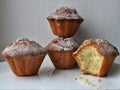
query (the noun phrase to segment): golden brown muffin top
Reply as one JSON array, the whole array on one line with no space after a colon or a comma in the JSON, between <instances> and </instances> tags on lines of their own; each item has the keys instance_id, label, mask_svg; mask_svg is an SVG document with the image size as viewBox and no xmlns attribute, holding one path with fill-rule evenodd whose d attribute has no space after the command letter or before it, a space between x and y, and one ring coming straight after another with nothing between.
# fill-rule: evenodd
<instances>
[{"instance_id":1,"label":"golden brown muffin top","mask_svg":"<svg viewBox=\"0 0 120 90\"><path fill-rule=\"evenodd\" d=\"M79 15L78 14L76 9L74 8L65 7L61 7L58 9L53 13L48 16L49 19L81 19L83 18Z\"/></svg>"},{"instance_id":2,"label":"golden brown muffin top","mask_svg":"<svg viewBox=\"0 0 120 90\"><path fill-rule=\"evenodd\" d=\"M81 48L87 45L91 44L92 45L93 43L93 46L97 47L98 51L102 53L102 54L107 56L111 56L115 55L115 56L119 55L119 52L117 48L106 40L102 39L88 39L84 41L80 47Z\"/></svg>"},{"instance_id":3,"label":"golden brown muffin top","mask_svg":"<svg viewBox=\"0 0 120 90\"><path fill-rule=\"evenodd\" d=\"M79 46L77 42L74 42L76 41L72 38L67 38L59 37L57 38L56 38L49 43L46 47L47 50L56 51L75 51Z\"/></svg>"},{"instance_id":4,"label":"golden brown muffin top","mask_svg":"<svg viewBox=\"0 0 120 90\"><path fill-rule=\"evenodd\" d=\"M46 50L40 45L36 42L28 39L26 38L21 38L19 39L14 42L13 42L9 45L2 51L2 55L4 56L8 55L9 56L32 56L41 55L45 55L46 54Z\"/></svg>"}]
</instances>

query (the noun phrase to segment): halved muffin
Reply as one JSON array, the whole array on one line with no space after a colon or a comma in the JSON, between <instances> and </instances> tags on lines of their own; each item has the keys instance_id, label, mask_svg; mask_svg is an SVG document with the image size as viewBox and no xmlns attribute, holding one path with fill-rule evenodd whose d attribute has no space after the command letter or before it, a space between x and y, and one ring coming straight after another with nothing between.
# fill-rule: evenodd
<instances>
[{"instance_id":1,"label":"halved muffin","mask_svg":"<svg viewBox=\"0 0 120 90\"><path fill-rule=\"evenodd\" d=\"M58 69L70 69L75 67L76 66L76 62L72 56L73 52L77 50L78 46L78 45L74 40L73 38L67 38L59 37L57 38L56 38L49 43L46 47L46 48L48 52L48 54L55 67Z\"/></svg>"},{"instance_id":2,"label":"halved muffin","mask_svg":"<svg viewBox=\"0 0 120 90\"><path fill-rule=\"evenodd\" d=\"M107 41L102 39L98 39L92 40L94 39L87 39L89 40L85 40L82 44L78 49L78 50L74 52L73 56L77 62L77 63L79 66L82 73L86 74L90 74L98 76L105 76L108 72L113 62L117 55L118 57L119 53L116 47L111 44Z\"/></svg>"},{"instance_id":3,"label":"halved muffin","mask_svg":"<svg viewBox=\"0 0 120 90\"><path fill-rule=\"evenodd\" d=\"M8 63L10 67L15 74L19 76L25 76L37 74L37 73L44 58L46 54L47 53L45 49L36 42L31 40L29 40L26 38L23 38L19 39L12 43L7 47L3 50L1 54L2 54Z\"/></svg>"},{"instance_id":4,"label":"halved muffin","mask_svg":"<svg viewBox=\"0 0 120 90\"><path fill-rule=\"evenodd\" d=\"M83 21L83 18L79 15L78 14L75 8L64 7L60 7L62 8L57 9L54 13L50 14L47 18L51 27L53 34L54 34L61 37L70 37L74 35L78 29L80 25Z\"/></svg>"}]
</instances>

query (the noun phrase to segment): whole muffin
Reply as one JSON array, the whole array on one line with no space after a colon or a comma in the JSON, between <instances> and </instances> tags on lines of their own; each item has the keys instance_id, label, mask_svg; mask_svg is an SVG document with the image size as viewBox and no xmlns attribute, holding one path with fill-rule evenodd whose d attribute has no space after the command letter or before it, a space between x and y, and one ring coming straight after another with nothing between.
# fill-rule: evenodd
<instances>
[{"instance_id":1,"label":"whole muffin","mask_svg":"<svg viewBox=\"0 0 120 90\"><path fill-rule=\"evenodd\" d=\"M76 60L78 65L80 68L81 72L85 74L89 74L99 76L105 76L108 72L112 64L116 57L117 55L118 57L119 53L116 47L114 46L106 40L102 39L87 39L89 40L85 40L82 44L77 50L78 51L75 51L73 55L75 59Z\"/></svg>"},{"instance_id":2,"label":"whole muffin","mask_svg":"<svg viewBox=\"0 0 120 90\"><path fill-rule=\"evenodd\" d=\"M7 61L9 65L12 70L16 75L21 76L33 75L37 74L38 71L44 58L46 54L47 53L45 49L36 42L28 39L26 38L23 38L19 39L14 42L13 42L3 50L1 54L2 54Z\"/></svg>"},{"instance_id":3,"label":"whole muffin","mask_svg":"<svg viewBox=\"0 0 120 90\"><path fill-rule=\"evenodd\" d=\"M76 9L74 8L64 7L60 7L62 8L57 9L54 13L50 14L47 18L51 27L53 34L58 35L56 36L66 37L70 37L74 35L78 29L80 25L83 21L83 18L79 15L78 14Z\"/></svg>"},{"instance_id":4,"label":"whole muffin","mask_svg":"<svg viewBox=\"0 0 120 90\"><path fill-rule=\"evenodd\" d=\"M58 69L70 69L75 67L76 66L76 62L72 56L73 53L76 49L77 51L78 45L74 40L73 38L67 38L59 37L57 38L56 38L49 43L46 47L46 48L48 52L48 54L55 67Z\"/></svg>"}]
</instances>

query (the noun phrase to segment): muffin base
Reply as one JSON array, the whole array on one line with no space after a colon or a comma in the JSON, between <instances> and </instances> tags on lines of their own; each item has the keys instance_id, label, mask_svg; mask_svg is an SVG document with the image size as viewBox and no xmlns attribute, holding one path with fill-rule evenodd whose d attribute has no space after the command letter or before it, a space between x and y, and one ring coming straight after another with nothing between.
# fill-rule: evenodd
<instances>
[{"instance_id":1,"label":"muffin base","mask_svg":"<svg viewBox=\"0 0 120 90\"><path fill-rule=\"evenodd\" d=\"M83 19L57 19L59 20L55 19L51 19L47 18L51 27L53 34L54 34L61 37L70 37L74 35L78 29L80 25L83 21Z\"/></svg>"},{"instance_id":2,"label":"muffin base","mask_svg":"<svg viewBox=\"0 0 120 90\"><path fill-rule=\"evenodd\" d=\"M45 56L46 55L42 55L38 56L32 56L34 57L29 56L25 56L21 57L23 56L19 57L21 56L15 57L6 56L5 58L9 65L14 74L18 76L25 76L36 75L41 65L41 63L42 63Z\"/></svg>"},{"instance_id":3,"label":"muffin base","mask_svg":"<svg viewBox=\"0 0 120 90\"><path fill-rule=\"evenodd\" d=\"M65 70L66 69L70 69L75 68L76 64L77 66L76 62L72 56L73 52L71 51L59 51L61 52L57 51L48 51L48 54L52 62L56 68L57 69L61 69Z\"/></svg>"}]
</instances>

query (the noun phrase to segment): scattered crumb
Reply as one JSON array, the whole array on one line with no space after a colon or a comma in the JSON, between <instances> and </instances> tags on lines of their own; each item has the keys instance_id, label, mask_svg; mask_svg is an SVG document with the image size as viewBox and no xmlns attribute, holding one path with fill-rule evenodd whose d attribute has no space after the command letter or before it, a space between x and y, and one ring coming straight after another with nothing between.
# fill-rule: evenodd
<instances>
[{"instance_id":1,"label":"scattered crumb","mask_svg":"<svg viewBox=\"0 0 120 90\"><path fill-rule=\"evenodd\" d=\"M96 90L101 90L101 88L99 87L97 87Z\"/></svg>"},{"instance_id":2,"label":"scattered crumb","mask_svg":"<svg viewBox=\"0 0 120 90\"><path fill-rule=\"evenodd\" d=\"M101 79L98 79L98 82L101 82Z\"/></svg>"},{"instance_id":3,"label":"scattered crumb","mask_svg":"<svg viewBox=\"0 0 120 90\"><path fill-rule=\"evenodd\" d=\"M52 71L50 70L48 70L48 76L50 76Z\"/></svg>"},{"instance_id":4,"label":"scattered crumb","mask_svg":"<svg viewBox=\"0 0 120 90\"><path fill-rule=\"evenodd\" d=\"M112 82L108 82L105 84L110 85L112 84Z\"/></svg>"},{"instance_id":5,"label":"scattered crumb","mask_svg":"<svg viewBox=\"0 0 120 90\"><path fill-rule=\"evenodd\" d=\"M88 86L91 86L96 87L96 85L92 83L87 79L85 79L82 77L77 77L76 79L80 81L84 84Z\"/></svg>"},{"instance_id":6,"label":"scattered crumb","mask_svg":"<svg viewBox=\"0 0 120 90\"><path fill-rule=\"evenodd\" d=\"M64 75L65 78L68 78L66 77L68 76Z\"/></svg>"},{"instance_id":7,"label":"scattered crumb","mask_svg":"<svg viewBox=\"0 0 120 90\"><path fill-rule=\"evenodd\" d=\"M97 90L108 90L107 87L111 85L113 83L111 82L110 81L99 78L98 79L94 79L94 81L89 78L87 78L83 76L78 76L74 78L76 79L74 80L80 81L80 83L85 85L88 86L92 87ZM104 87L103 84L106 86L108 86L106 87ZM92 82L93 82L93 83L92 84Z\"/></svg>"}]
</instances>

